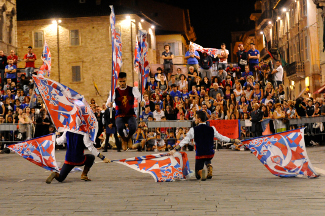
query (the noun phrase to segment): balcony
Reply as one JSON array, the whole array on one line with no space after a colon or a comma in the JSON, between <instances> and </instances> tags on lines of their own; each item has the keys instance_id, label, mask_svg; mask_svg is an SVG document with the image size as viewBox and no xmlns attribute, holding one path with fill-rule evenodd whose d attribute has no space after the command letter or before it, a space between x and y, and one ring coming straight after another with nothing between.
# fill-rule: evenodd
<instances>
[{"instance_id":1,"label":"balcony","mask_svg":"<svg viewBox=\"0 0 325 216\"><path fill-rule=\"evenodd\" d=\"M290 79L295 80L297 80L305 78L305 72L304 63L302 62L293 62L285 67L287 77L290 77Z\"/></svg>"},{"instance_id":2,"label":"balcony","mask_svg":"<svg viewBox=\"0 0 325 216\"><path fill-rule=\"evenodd\" d=\"M268 24L268 21L271 21L272 17L272 10L265 10L258 19L257 22L257 29L261 29L264 24Z\"/></svg>"}]
</instances>

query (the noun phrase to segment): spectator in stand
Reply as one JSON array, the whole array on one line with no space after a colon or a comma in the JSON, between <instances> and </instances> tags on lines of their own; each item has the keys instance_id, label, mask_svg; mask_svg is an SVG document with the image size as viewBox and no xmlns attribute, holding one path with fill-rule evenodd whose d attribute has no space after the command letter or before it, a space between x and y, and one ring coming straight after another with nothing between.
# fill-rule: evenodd
<instances>
[{"instance_id":1,"label":"spectator in stand","mask_svg":"<svg viewBox=\"0 0 325 216\"><path fill-rule=\"evenodd\" d=\"M221 97L224 97L224 93L223 92L219 87L218 83L213 83L212 87L214 87L209 91L209 95L211 99L216 99L218 93L220 93Z\"/></svg>"},{"instance_id":2,"label":"spectator in stand","mask_svg":"<svg viewBox=\"0 0 325 216\"><path fill-rule=\"evenodd\" d=\"M7 64L7 57L5 56L3 51L1 49L0 51L0 67L1 79L1 83L2 87L4 83L5 68Z\"/></svg>"},{"instance_id":3,"label":"spectator in stand","mask_svg":"<svg viewBox=\"0 0 325 216\"><path fill-rule=\"evenodd\" d=\"M245 88L244 93L248 101L251 101L252 100L253 92L252 90L253 86L249 85L247 85L246 90Z\"/></svg>"},{"instance_id":4,"label":"spectator in stand","mask_svg":"<svg viewBox=\"0 0 325 216\"><path fill-rule=\"evenodd\" d=\"M154 74L156 75L154 75L157 82L159 82L161 80L162 68L160 67L157 68L157 73Z\"/></svg>"},{"instance_id":5,"label":"spectator in stand","mask_svg":"<svg viewBox=\"0 0 325 216\"><path fill-rule=\"evenodd\" d=\"M148 119L149 115L153 115L153 114L150 110L150 105L145 105L145 110L143 111L141 116L140 117L140 121L148 121Z\"/></svg>"},{"instance_id":6,"label":"spectator in stand","mask_svg":"<svg viewBox=\"0 0 325 216\"><path fill-rule=\"evenodd\" d=\"M177 90L177 86L174 84L172 84L171 87L170 96L174 99L175 96L179 97L180 99L182 95L182 93L181 92Z\"/></svg>"},{"instance_id":7,"label":"spectator in stand","mask_svg":"<svg viewBox=\"0 0 325 216\"><path fill-rule=\"evenodd\" d=\"M219 59L218 68L223 68L221 69L226 70L227 64L227 57L228 59L229 52L226 48L225 42L221 44L221 49L218 50L217 55Z\"/></svg>"},{"instance_id":8,"label":"spectator in stand","mask_svg":"<svg viewBox=\"0 0 325 216\"><path fill-rule=\"evenodd\" d=\"M189 92L189 96L193 98L195 98L199 97L200 93L197 89L197 88L194 84L192 87L192 91Z\"/></svg>"},{"instance_id":9,"label":"spectator in stand","mask_svg":"<svg viewBox=\"0 0 325 216\"><path fill-rule=\"evenodd\" d=\"M153 146L154 151L165 151L166 149L166 145L164 139L163 140L160 133L157 133L157 141L155 146Z\"/></svg>"},{"instance_id":10,"label":"spectator in stand","mask_svg":"<svg viewBox=\"0 0 325 216\"><path fill-rule=\"evenodd\" d=\"M201 111L205 112L208 119L209 119L211 115L211 111L209 110L208 109L206 104L204 103L203 102Z\"/></svg>"},{"instance_id":11,"label":"spectator in stand","mask_svg":"<svg viewBox=\"0 0 325 216\"><path fill-rule=\"evenodd\" d=\"M9 60L13 60L13 64L17 67L18 57L19 56L15 55L15 51L13 49L12 51L11 49L10 54L7 58L7 62L9 65Z\"/></svg>"},{"instance_id":12,"label":"spectator in stand","mask_svg":"<svg viewBox=\"0 0 325 216\"><path fill-rule=\"evenodd\" d=\"M176 80L179 81L180 81L180 77L182 74L182 69L181 68L177 68L177 70L175 76Z\"/></svg>"},{"instance_id":13,"label":"spectator in stand","mask_svg":"<svg viewBox=\"0 0 325 216\"><path fill-rule=\"evenodd\" d=\"M35 54L32 52L32 48L30 45L28 48L28 52L24 57L24 61L26 62L25 69L25 70L27 77L31 77L33 72L34 72L35 64L36 59L37 59Z\"/></svg>"},{"instance_id":14,"label":"spectator in stand","mask_svg":"<svg viewBox=\"0 0 325 216\"><path fill-rule=\"evenodd\" d=\"M313 101L310 99L309 98L307 103L306 110L306 115L307 119L309 117L314 117L315 109L314 104L313 106ZM306 130L307 132L308 137L310 135L314 136L313 129L313 123L308 123L307 130Z\"/></svg>"},{"instance_id":15,"label":"spectator in stand","mask_svg":"<svg viewBox=\"0 0 325 216\"><path fill-rule=\"evenodd\" d=\"M209 92L211 85L211 84L208 77L204 77L202 82L201 85L202 86L203 86L207 93L208 92Z\"/></svg>"},{"instance_id":16,"label":"spectator in stand","mask_svg":"<svg viewBox=\"0 0 325 216\"><path fill-rule=\"evenodd\" d=\"M194 79L197 75L197 71L195 75L195 70L193 66L190 66L189 68L188 75L188 79L187 77L188 83L188 89L192 89L192 80L194 80Z\"/></svg>"},{"instance_id":17,"label":"spectator in stand","mask_svg":"<svg viewBox=\"0 0 325 216\"><path fill-rule=\"evenodd\" d=\"M278 103L276 104L275 105L275 109L273 115L274 122L276 133L282 132L286 131L286 126L284 122L283 121L284 117L285 119L285 112L281 109L281 105L282 104Z\"/></svg>"},{"instance_id":18,"label":"spectator in stand","mask_svg":"<svg viewBox=\"0 0 325 216\"><path fill-rule=\"evenodd\" d=\"M13 64L13 60L8 60L8 62L9 64L5 66L5 71L7 80L9 78L14 82L16 82L16 73L17 69L16 65Z\"/></svg>"},{"instance_id":19,"label":"spectator in stand","mask_svg":"<svg viewBox=\"0 0 325 216\"><path fill-rule=\"evenodd\" d=\"M274 81L275 86L280 86L278 85L282 84L283 80L283 68L281 63L280 60L277 60L276 63L277 68L272 71L272 74L274 74Z\"/></svg>"},{"instance_id":20,"label":"spectator in stand","mask_svg":"<svg viewBox=\"0 0 325 216\"><path fill-rule=\"evenodd\" d=\"M274 102L273 98L272 100L273 94L268 94L267 97L262 99L261 103L265 105L269 105L267 104L271 101L273 104Z\"/></svg>"},{"instance_id":21,"label":"spectator in stand","mask_svg":"<svg viewBox=\"0 0 325 216\"><path fill-rule=\"evenodd\" d=\"M168 86L170 86L174 84L174 86L175 84L177 88L179 86L179 82L177 81L176 80L176 79L175 75L171 75L170 78L171 79L167 79L171 81L168 82Z\"/></svg>"},{"instance_id":22,"label":"spectator in stand","mask_svg":"<svg viewBox=\"0 0 325 216\"><path fill-rule=\"evenodd\" d=\"M152 75L150 78L150 82L147 82L147 91L153 93L154 93L156 88L157 88L157 82L156 82L154 77Z\"/></svg>"},{"instance_id":23,"label":"spectator in stand","mask_svg":"<svg viewBox=\"0 0 325 216\"><path fill-rule=\"evenodd\" d=\"M250 70L249 66L247 64L245 67L245 71L243 72L241 78L240 77L240 82L243 86L246 81L248 76L253 76L253 74Z\"/></svg>"},{"instance_id":24,"label":"spectator in stand","mask_svg":"<svg viewBox=\"0 0 325 216\"><path fill-rule=\"evenodd\" d=\"M13 92L9 89L7 89L6 94L3 98L5 101L7 97L8 98L10 98L8 99L12 102L11 103L14 101L15 97L15 95L11 93Z\"/></svg>"},{"instance_id":25,"label":"spectator in stand","mask_svg":"<svg viewBox=\"0 0 325 216\"><path fill-rule=\"evenodd\" d=\"M159 88L160 92L164 93L168 93L167 92L169 88L168 84L165 78L165 76L166 75L162 74L160 76L160 81L158 83L158 90Z\"/></svg>"},{"instance_id":26,"label":"spectator in stand","mask_svg":"<svg viewBox=\"0 0 325 216\"><path fill-rule=\"evenodd\" d=\"M169 136L167 138L167 148L170 150L174 149L174 148L176 144L176 138L173 130L172 129L169 133Z\"/></svg>"},{"instance_id":27,"label":"spectator in stand","mask_svg":"<svg viewBox=\"0 0 325 216\"><path fill-rule=\"evenodd\" d=\"M176 115L173 108L171 108L173 107L169 105L165 107L167 108L166 109L165 114L166 120L176 120Z\"/></svg>"},{"instance_id":28,"label":"spectator in stand","mask_svg":"<svg viewBox=\"0 0 325 216\"><path fill-rule=\"evenodd\" d=\"M166 44L164 47L164 52L162 52L162 57L164 60L164 70L168 78L170 77L170 75L173 71L173 61L174 55L170 50L170 45Z\"/></svg>"},{"instance_id":29,"label":"spectator in stand","mask_svg":"<svg viewBox=\"0 0 325 216\"><path fill-rule=\"evenodd\" d=\"M227 73L222 67L221 67L219 67L218 72L216 76L218 79L218 83L221 84L225 79L226 81Z\"/></svg>"},{"instance_id":30,"label":"spectator in stand","mask_svg":"<svg viewBox=\"0 0 325 216\"><path fill-rule=\"evenodd\" d=\"M240 83L238 83L237 82L236 87L233 92L234 92L236 99L237 104L239 102L241 97L244 93L242 89L242 87Z\"/></svg>"},{"instance_id":31,"label":"spectator in stand","mask_svg":"<svg viewBox=\"0 0 325 216\"><path fill-rule=\"evenodd\" d=\"M184 89L185 86L187 89L188 85L188 80L187 82L186 78L184 74L181 74L180 77L180 82L179 80L178 85L179 83L178 88L180 91Z\"/></svg>"},{"instance_id":32,"label":"spectator in stand","mask_svg":"<svg viewBox=\"0 0 325 216\"><path fill-rule=\"evenodd\" d=\"M227 114L226 119L231 119L231 116L232 114L236 116L235 117L237 120L239 117L239 113L237 107L237 105L232 103L229 105L228 111L227 109Z\"/></svg>"},{"instance_id":33,"label":"spectator in stand","mask_svg":"<svg viewBox=\"0 0 325 216\"><path fill-rule=\"evenodd\" d=\"M157 103L155 105L155 111L153 113L153 117L155 120L156 121L161 121L161 117L166 115L164 113L164 112L165 111L161 110L160 105L161 104Z\"/></svg>"},{"instance_id":34,"label":"spectator in stand","mask_svg":"<svg viewBox=\"0 0 325 216\"><path fill-rule=\"evenodd\" d=\"M256 44L252 43L250 44L251 48L247 53L249 61L249 67L250 71L253 71L254 66L255 66L259 64L260 53L256 48L255 50L255 45Z\"/></svg>"},{"instance_id":35,"label":"spectator in stand","mask_svg":"<svg viewBox=\"0 0 325 216\"><path fill-rule=\"evenodd\" d=\"M245 70L245 65L249 64L248 63L247 58L247 52L244 48L243 44L239 44L238 49L237 55L238 61L238 65L241 69L241 72L244 72Z\"/></svg>"},{"instance_id":36,"label":"spectator in stand","mask_svg":"<svg viewBox=\"0 0 325 216\"><path fill-rule=\"evenodd\" d=\"M141 152L144 148L146 143L146 138L143 128L139 126L135 134L133 135L134 137L135 142L134 143L132 146L132 149L136 149Z\"/></svg>"},{"instance_id":37,"label":"spectator in stand","mask_svg":"<svg viewBox=\"0 0 325 216\"><path fill-rule=\"evenodd\" d=\"M147 151L151 151L153 150L153 146L157 145L156 144L156 134L154 130L150 130L146 137Z\"/></svg>"},{"instance_id":38,"label":"spectator in stand","mask_svg":"<svg viewBox=\"0 0 325 216\"><path fill-rule=\"evenodd\" d=\"M185 59L187 60L187 68L189 72L189 67L192 65L197 72L199 68L199 64L198 60L200 60L200 56L198 52L195 50L193 45L190 45L189 50L190 51L187 51L185 55Z\"/></svg>"},{"instance_id":39,"label":"spectator in stand","mask_svg":"<svg viewBox=\"0 0 325 216\"><path fill-rule=\"evenodd\" d=\"M210 81L211 77L211 69L213 62L212 63L212 58L205 52L203 52L203 56L201 60L200 58L201 74L201 78L204 79L202 78L207 77Z\"/></svg>"}]
</instances>

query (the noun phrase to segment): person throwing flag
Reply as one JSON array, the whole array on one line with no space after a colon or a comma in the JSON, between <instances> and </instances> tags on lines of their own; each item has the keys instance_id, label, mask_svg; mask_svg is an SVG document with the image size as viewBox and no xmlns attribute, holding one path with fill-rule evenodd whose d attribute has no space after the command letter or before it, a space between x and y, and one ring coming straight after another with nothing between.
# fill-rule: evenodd
<instances>
[{"instance_id":1,"label":"person throwing flag","mask_svg":"<svg viewBox=\"0 0 325 216\"><path fill-rule=\"evenodd\" d=\"M206 124L206 113L203 111L197 111L195 121L197 125L196 127L192 127L186 135L186 137L168 154L172 155L176 153L175 152L186 144L190 143L191 139L194 139L196 146L196 151L195 172L196 178L205 182L206 178L211 179L212 177L212 172L213 168L211 164L211 160L213 159L215 153L214 148L214 138L217 138L218 140L223 142L240 143L241 141L237 139L231 139L220 134L218 132L213 126L211 127ZM204 169L204 165L206 165L208 172L207 176Z\"/></svg>"},{"instance_id":2,"label":"person throwing flag","mask_svg":"<svg viewBox=\"0 0 325 216\"><path fill-rule=\"evenodd\" d=\"M103 155L99 153L97 149L94 146L92 141L90 140L88 135L84 135L75 133L69 131L65 131L62 136L56 139L56 144L61 145L67 142L67 148L64 165L59 173L53 171L46 180L46 184L50 184L54 178L60 182L64 181L72 169L76 166L84 166L84 169L81 175L81 180L87 181L91 181L87 175L94 162L96 156L103 160L106 163L110 163L111 161ZM88 154L84 155L84 149L85 145L92 154ZM59 135L58 131L56 134Z\"/></svg>"},{"instance_id":3,"label":"person throwing flag","mask_svg":"<svg viewBox=\"0 0 325 216\"><path fill-rule=\"evenodd\" d=\"M141 95L137 87L131 87L126 84L127 77L125 72L120 72L118 77L118 81L119 87L116 88L112 97L112 99L110 95L106 103L107 107L112 107L112 103L115 102L116 106L115 122L117 130L122 139L126 144L128 141L136 131L137 129L136 115L134 107L134 102L136 98L138 102L141 101ZM129 132L126 137L123 131L124 127L125 128L125 124L128 124ZM144 102L141 102L141 107L144 107Z\"/></svg>"}]
</instances>

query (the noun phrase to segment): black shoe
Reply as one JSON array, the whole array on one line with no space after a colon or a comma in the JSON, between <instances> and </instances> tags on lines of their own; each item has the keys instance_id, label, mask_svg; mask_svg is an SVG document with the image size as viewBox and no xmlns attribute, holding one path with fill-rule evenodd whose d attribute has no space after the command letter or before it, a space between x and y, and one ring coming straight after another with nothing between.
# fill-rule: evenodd
<instances>
[{"instance_id":1,"label":"black shoe","mask_svg":"<svg viewBox=\"0 0 325 216\"><path fill-rule=\"evenodd\" d=\"M120 148L119 150L118 148L117 152L121 152Z\"/></svg>"},{"instance_id":2,"label":"black shoe","mask_svg":"<svg viewBox=\"0 0 325 216\"><path fill-rule=\"evenodd\" d=\"M138 152L142 152L142 147L140 146L137 148Z\"/></svg>"},{"instance_id":3,"label":"black shoe","mask_svg":"<svg viewBox=\"0 0 325 216\"><path fill-rule=\"evenodd\" d=\"M107 150L105 149L101 152L107 152Z\"/></svg>"}]
</instances>

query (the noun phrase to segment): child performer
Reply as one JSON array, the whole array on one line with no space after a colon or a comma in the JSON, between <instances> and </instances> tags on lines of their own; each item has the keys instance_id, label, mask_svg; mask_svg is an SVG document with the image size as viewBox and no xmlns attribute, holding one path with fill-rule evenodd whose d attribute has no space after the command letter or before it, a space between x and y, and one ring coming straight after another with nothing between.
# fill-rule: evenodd
<instances>
[{"instance_id":1,"label":"child performer","mask_svg":"<svg viewBox=\"0 0 325 216\"><path fill-rule=\"evenodd\" d=\"M196 178L205 182L206 178L211 179L212 177L212 168L211 161L214 156L215 152L213 148L214 144L214 138L217 138L218 140L223 142L240 143L240 140L236 139L231 139L220 134L218 132L213 126L211 127L206 124L206 115L204 111L197 111L195 120L197 125L196 127L192 127L186 135L186 137L181 141L179 145L176 146L174 150L170 151L170 155L173 155L175 152L186 144L190 143L191 139L194 139L196 146L196 155L195 170ZM207 177L204 168L204 164L206 165L208 172Z\"/></svg>"}]
</instances>

